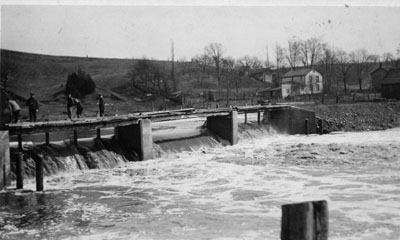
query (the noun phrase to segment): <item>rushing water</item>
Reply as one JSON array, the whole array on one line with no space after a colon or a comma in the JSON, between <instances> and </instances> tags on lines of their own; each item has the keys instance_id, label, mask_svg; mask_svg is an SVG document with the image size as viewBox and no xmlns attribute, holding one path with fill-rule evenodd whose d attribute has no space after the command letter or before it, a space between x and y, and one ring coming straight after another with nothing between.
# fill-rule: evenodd
<instances>
[{"instance_id":1,"label":"rushing water","mask_svg":"<svg viewBox=\"0 0 400 240\"><path fill-rule=\"evenodd\" d=\"M392 129L385 131L350 133L338 133L323 135L278 135L267 129L244 129L240 135L240 143L234 146L221 146L204 136L197 140L191 137L198 134L199 128L190 134L193 125L186 124L186 141L171 141L175 127L168 126L160 127L155 133L161 158L140 162L129 162L112 169L86 170L59 174L45 178L45 193L37 193L30 191L11 191L0 193L0 239L280 239L281 204L323 199L328 201L330 226L328 239L396 239L400 239L400 129ZM35 189L35 183L32 178L25 183L25 189ZM189 148L193 144L198 146Z\"/></svg>"}]
</instances>

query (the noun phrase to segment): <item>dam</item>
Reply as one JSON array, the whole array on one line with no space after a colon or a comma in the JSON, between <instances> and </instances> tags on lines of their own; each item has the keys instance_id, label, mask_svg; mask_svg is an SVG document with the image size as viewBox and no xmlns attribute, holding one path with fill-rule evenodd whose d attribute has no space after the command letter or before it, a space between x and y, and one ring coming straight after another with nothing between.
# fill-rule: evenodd
<instances>
[{"instance_id":1,"label":"dam","mask_svg":"<svg viewBox=\"0 0 400 240\"><path fill-rule=\"evenodd\" d=\"M221 139L223 139L231 145L237 144L239 140L238 135L238 114L243 114L247 124L247 114L257 113L257 124L268 124L279 132L290 134L308 134L317 132L317 126L314 112L309 111L287 105L268 105L264 106L247 106L228 108L202 109L193 109L195 108L166 111L138 113L111 117L78 119L63 121L52 121L31 123L26 122L8 125L8 131L1 131L1 146L0 150L1 159L0 163L1 169L0 190L10 185L10 137L17 137L19 152L23 151L22 140L23 135L42 134L46 144L49 145L51 140L51 134L60 131L69 131L73 132L73 137L72 142L77 145L80 132L86 130L96 130L98 139L101 139L101 129L106 128L114 128L114 138L123 148L128 149L136 153L140 160L154 159L152 128L152 123L156 122L171 121L199 117L206 118L206 128ZM37 175L43 175L43 171L37 168L43 168L40 158L36 160ZM43 181L43 176L36 176L40 181ZM43 191L43 185L37 189Z\"/></svg>"}]
</instances>

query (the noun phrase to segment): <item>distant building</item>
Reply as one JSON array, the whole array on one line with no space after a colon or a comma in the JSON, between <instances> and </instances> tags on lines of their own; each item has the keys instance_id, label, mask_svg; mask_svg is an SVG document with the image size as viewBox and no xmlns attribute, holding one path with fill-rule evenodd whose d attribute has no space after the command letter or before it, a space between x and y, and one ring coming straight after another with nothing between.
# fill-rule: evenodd
<instances>
[{"instance_id":1,"label":"distant building","mask_svg":"<svg viewBox=\"0 0 400 240\"><path fill-rule=\"evenodd\" d=\"M282 98L282 92L281 87L278 87L274 88L268 88L258 91L257 95L258 95L260 99L266 100L266 99L270 100L273 99L277 99Z\"/></svg>"},{"instance_id":2,"label":"distant building","mask_svg":"<svg viewBox=\"0 0 400 240\"><path fill-rule=\"evenodd\" d=\"M285 98L289 96L302 95L313 94L317 94L322 93L323 89L323 79L321 74L317 71L313 69L300 69L298 70L293 70L287 73L282 76L282 83L281 87L282 93L282 97Z\"/></svg>"},{"instance_id":3,"label":"distant building","mask_svg":"<svg viewBox=\"0 0 400 240\"><path fill-rule=\"evenodd\" d=\"M382 65L382 63L380 63L378 68L377 68L370 72L371 78L372 89L379 91L381 90L381 84L383 80L387 74L390 68Z\"/></svg>"},{"instance_id":4,"label":"distant building","mask_svg":"<svg viewBox=\"0 0 400 240\"><path fill-rule=\"evenodd\" d=\"M273 80L273 70L272 70L269 68L264 68L260 69L254 70L249 73L249 77L251 77L257 80L266 83L270 83L272 86Z\"/></svg>"},{"instance_id":5,"label":"distant building","mask_svg":"<svg viewBox=\"0 0 400 240\"><path fill-rule=\"evenodd\" d=\"M389 70L388 70L387 74L386 74L381 82L381 89L382 97L384 98L399 99L400 101L400 68L394 68Z\"/></svg>"}]
</instances>

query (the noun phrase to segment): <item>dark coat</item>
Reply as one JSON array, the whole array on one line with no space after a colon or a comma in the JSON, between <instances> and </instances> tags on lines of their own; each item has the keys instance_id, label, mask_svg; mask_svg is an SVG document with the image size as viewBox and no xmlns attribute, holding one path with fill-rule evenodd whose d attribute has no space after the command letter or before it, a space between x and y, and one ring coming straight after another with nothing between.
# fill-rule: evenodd
<instances>
[{"instance_id":1,"label":"dark coat","mask_svg":"<svg viewBox=\"0 0 400 240\"><path fill-rule=\"evenodd\" d=\"M39 104L38 106L38 101L34 98L31 96L27 101L27 106L28 106L30 110L36 110L34 111L38 110Z\"/></svg>"}]
</instances>

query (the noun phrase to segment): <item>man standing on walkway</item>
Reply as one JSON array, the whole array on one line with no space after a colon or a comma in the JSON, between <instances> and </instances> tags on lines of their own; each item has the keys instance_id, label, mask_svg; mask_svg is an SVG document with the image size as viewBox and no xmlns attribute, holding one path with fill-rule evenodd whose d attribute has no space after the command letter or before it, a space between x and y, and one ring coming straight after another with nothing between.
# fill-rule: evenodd
<instances>
[{"instance_id":1,"label":"man standing on walkway","mask_svg":"<svg viewBox=\"0 0 400 240\"><path fill-rule=\"evenodd\" d=\"M18 123L20 110L20 106L18 105L16 101L12 100L9 100L9 104L12 115L13 118L15 123Z\"/></svg>"},{"instance_id":2,"label":"man standing on walkway","mask_svg":"<svg viewBox=\"0 0 400 240\"><path fill-rule=\"evenodd\" d=\"M103 97L100 93L99 95L99 102L98 100L99 109L100 117L104 117L104 113L105 105Z\"/></svg>"},{"instance_id":3,"label":"man standing on walkway","mask_svg":"<svg viewBox=\"0 0 400 240\"><path fill-rule=\"evenodd\" d=\"M71 95L72 94L69 94L67 100L67 114L69 119L72 119L71 112L72 106L74 105L74 101Z\"/></svg>"},{"instance_id":4,"label":"man standing on walkway","mask_svg":"<svg viewBox=\"0 0 400 240\"><path fill-rule=\"evenodd\" d=\"M30 97L27 101L27 104L29 108L29 114L30 122L36 122L36 117L38 110L38 101L34 98L34 94L32 93L31 92Z\"/></svg>"},{"instance_id":5,"label":"man standing on walkway","mask_svg":"<svg viewBox=\"0 0 400 240\"><path fill-rule=\"evenodd\" d=\"M74 101L76 105L76 112L77 118L80 118L82 114L83 108L81 103L79 99L75 98Z\"/></svg>"}]
</instances>

